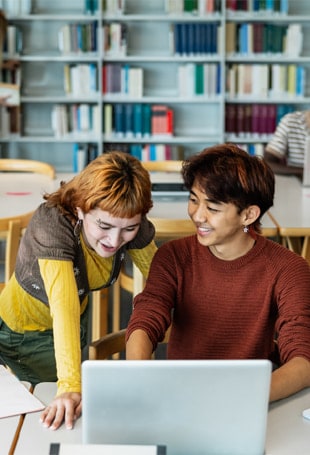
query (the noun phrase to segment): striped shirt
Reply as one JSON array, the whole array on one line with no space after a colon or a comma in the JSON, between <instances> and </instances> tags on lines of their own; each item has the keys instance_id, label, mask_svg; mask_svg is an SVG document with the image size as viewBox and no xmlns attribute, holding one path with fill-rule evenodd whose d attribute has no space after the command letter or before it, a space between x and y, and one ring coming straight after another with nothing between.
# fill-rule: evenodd
<instances>
[{"instance_id":1,"label":"striped shirt","mask_svg":"<svg viewBox=\"0 0 310 455\"><path fill-rule=\"evenodd\" d=\"M267 145L266 150L277 157L286 158L288 165L302 167L304 162L304 152L306 136L310 133L308 125L307 127L306 111L297 111L295 112L289 113L283 116L278 125L272 139L270 141Z\"/></svg>"}]
</instances>

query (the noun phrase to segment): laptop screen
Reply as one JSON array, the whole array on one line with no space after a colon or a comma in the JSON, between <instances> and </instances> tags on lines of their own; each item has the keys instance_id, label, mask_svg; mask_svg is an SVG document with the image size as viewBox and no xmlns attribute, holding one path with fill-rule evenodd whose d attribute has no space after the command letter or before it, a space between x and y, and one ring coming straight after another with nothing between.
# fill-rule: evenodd
<instances>
[{"instance_id":1,"label":"laptop screen","mask_svg":"<svg viewBox=\"0 0 310 455\"><path fill-rule=\"evenodd\" d=\"M82 366L83 413L82 417L83 443L108 444L158 444L167 446L167 455L260 455L264 454L271 371L271 363L267 360L172 360L138 361L113 360L109 361L85 361Z\"/></svg>"}]
</instances>

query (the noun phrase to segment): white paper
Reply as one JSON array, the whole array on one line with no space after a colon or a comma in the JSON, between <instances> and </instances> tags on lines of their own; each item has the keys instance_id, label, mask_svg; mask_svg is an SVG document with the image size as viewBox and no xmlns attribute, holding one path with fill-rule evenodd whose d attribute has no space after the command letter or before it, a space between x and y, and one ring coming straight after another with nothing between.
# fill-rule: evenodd
<instances>
[{"instance_id":1,"label":"white paper","mask_svg":"<svg viewBox=\"0 0 310 455\"><path fill-rule=\"evenodd\" d=\"M4 366L0 365L0 418L2 418L41 410L45 407L34 395L30 393L24 385L11 373Z\"/></svg>"},{"instance_id":2,"label":"white paper","mask_svg":"<svg viewBox=\"0 0 310 455\"><path fill-rule=\"evenodd\" d=\"M157 446L133 445L117 445L93 444L79 445L69 444L60 444L59 455L124 455L155 455L158 453Z\"/></svg>"}]
</instances>

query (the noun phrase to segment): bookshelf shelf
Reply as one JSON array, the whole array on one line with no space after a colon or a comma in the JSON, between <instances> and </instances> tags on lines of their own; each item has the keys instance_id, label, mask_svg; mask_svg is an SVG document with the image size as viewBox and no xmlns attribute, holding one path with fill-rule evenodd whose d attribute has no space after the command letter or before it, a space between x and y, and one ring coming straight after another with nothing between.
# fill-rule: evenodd
<instances>
[{"instance_id":1,"label":"bookshelf shelf","mask_svg":"<svg viewBox=\"0 0 310 455\"><path fill-rule=\"evenodd\" d=\"M288 9L281 13L275 11L231 10L227 5L241 3L222 0L197 0L197 12L192 12L168 9L185 4L183 0L172 2L165 0L121 0L98 1L99 11L88 12L86 0L32 0L32 13L25 15L8 14L9 23L21 32L22 44L18 52L5 53L3 58L12 58L20 63L21 79L20 131L11 133L2 130L0 156L28 158L50 161L59 171L72 172L74 150L79 146L92 156L114 148L120 148L146 160L149 146L161 152L164 145L168 157L177 159L185 157L210 145L228 140L242 144L246 148L259 144L261 148L270 139L271 129L284 110L310 109L310 2L306 0L288 0ZM258 26L263 23L266 27L293 28L298 25L302 38L301 50L286 52L241 52L236 44L232 51L229 28L237 33L242 28ZM281 71L300 72L300 93L277 92L274 87L268 86L264 93L239 92L241 85L232 90L233 72L238 71L238 78L242 80L244 67L261 66L270 74ZM252 110L251 125L255 124L257 115L269 124L269 131L244 131L240 122L249 121L249 106ZM76 79L76 66L84 75L85 67L95 75L96 84L88 85ZM93 30L87 34L87 42L93 46L86 48L82 27ZM162 120L161 127L154 126L151 119L160 115ZM202 10L207 4L214 6L214 13ZM279 0L276 4L285 5L286 0ZM242 5L253 5L257 2L249 1ZM160 134L167 127L169 134ZM124 6L119 11L113 5ZM63 131L62 122L68 124Z\"/></svg>"}]
</instances>

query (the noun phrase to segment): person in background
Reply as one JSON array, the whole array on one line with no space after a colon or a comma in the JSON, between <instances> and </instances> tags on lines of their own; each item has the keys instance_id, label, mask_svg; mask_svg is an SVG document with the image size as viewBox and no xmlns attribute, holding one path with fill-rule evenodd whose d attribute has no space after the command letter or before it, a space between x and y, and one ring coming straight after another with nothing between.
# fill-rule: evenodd
<instances>
[{"instance_id":1,"label":"person in background","mask_svg":"<svg viewBox=\"0 0 310 455\"><path fill-rule=\"evenodd\" d=\"M310 385L310 269L306 260L277 243L260 235L260 219L273 204L274 190L274 173L263 158L250 155L233 144L223 144L208 148L184 161L182 172L185 185L189 192L188 213L197 229L196 234L166 243L159 248L155 254L144 290L135 297L126 335L126 359L148 359L171 325L171 330L167 350L168 359L270 359L274 364L270 394L271 401L286 397Z\"/></svg>"},{"instance_id":2,"label":"person in background","mask_svg":"<svg viewBox=\"0 0 310 455\"><path fill-rule=\"evenodd\" d=\"M88 296L90 291L104 288L112 284L117 278L125 250L146 278L151 261L157 248L154 241L155 228L145 216L152 207L150 176L140 161L127 153L111 152L102 155L94 160L79 174L70 181L62 184L56 192L44 196L45 201L36 210L21 241L14 274L0 295L0 360L12 370L20 380L30 381L33 385L43 381L57 381L57 396L42 413L42 421L45 426L56 430L65 418L66 428L72 428L73 422L81 414L81 349L87 345L88 310L89 306Z\"/></svg>"},{"instance_id":3,"label":"person in background","mask_svg":"<svg viewBox=\"0 0 310 455\"><path fill-rule=\"evenodd\" d=\"M303 174L304 152L306 136L310 133L310 111L296 111L284 115L280 121L272 138L266 146L264 155L266 160L276 174L286 174L295 175L301 178Z\"/></svg>"}]
</instances>

